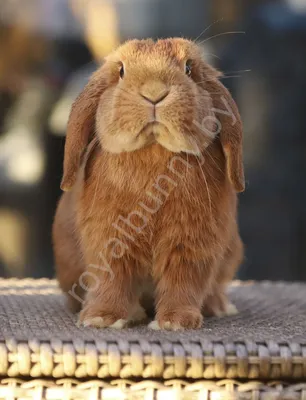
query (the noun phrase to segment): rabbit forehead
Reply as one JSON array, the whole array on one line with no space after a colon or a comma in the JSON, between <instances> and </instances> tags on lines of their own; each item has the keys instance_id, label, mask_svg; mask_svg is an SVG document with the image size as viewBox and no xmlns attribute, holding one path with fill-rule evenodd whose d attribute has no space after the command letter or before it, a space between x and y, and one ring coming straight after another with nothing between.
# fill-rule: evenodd
<instances>
[{"instance_id":1,"label":"rabbit forehead","mask_svg":"<svg viewBox=\"0 0 306 400\"><path fill-rule=\"evenodd\" d=\"M186 60L190 58L197 59L201 58L199 47L194 43L186 39L178 38L173 38L169 39L161 39L155 42L151 39L141 40L132 40L125 43L106 58L106 61L114 61L126 63L150 63L163 62L167 63L172 60L179 62Z\"/></svg>"}]
</instances>

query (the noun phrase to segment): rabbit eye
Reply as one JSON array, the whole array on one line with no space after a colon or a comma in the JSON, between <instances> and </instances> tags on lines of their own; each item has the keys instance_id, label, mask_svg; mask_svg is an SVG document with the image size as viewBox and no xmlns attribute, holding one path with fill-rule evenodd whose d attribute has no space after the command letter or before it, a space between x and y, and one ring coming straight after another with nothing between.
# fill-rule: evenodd
<instances>
[{"instance_id":1,"label":"rabbit eye","mask_svg":"<svg viewBox=\"0 0 306 400\"><path fill-rule=\"evenodd\" d=\"M121 64L119 72L120 78L123 79L124 75L124 68L123 64Z\"/></svg>"},{"instance_id":2,"label":"rabbit eye","mask_svg":"<svg viewBox=\"0 0 306 400\"><path fill-rule=\"evenodd\" d=\"M191 60L187 60L185 66L185 72L188 77L192 76L191 75L192 69L191 63Z\"/></svg>"}]
</instances>

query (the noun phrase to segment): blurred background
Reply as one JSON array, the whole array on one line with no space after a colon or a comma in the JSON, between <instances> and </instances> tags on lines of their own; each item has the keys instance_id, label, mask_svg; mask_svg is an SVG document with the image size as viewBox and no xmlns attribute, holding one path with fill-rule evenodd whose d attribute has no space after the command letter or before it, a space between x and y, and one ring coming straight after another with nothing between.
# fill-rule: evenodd
<instances>
[{"instance_id":1,"label":"blurred background","mask_svg":"<svg viewBox=\"0 0 306 400\"><path fill-rule=\"evenodd\" d=\"M23 0L0 0L0 276L13 276L52 277L54 273L51 242L51 225L59 195L66 124L72 102L105 55L120 43L129 38L183 36L196 40L200 43L208 60L225 73L223 83L229 88L240 108L245 129L245 141L244 146L247 189L240 197L240 224L242 237L246 245L246 258L240 273L240 279L306 280L306 51L306 0L265 1L261 0Z\"/></svg>"}]
</instances>

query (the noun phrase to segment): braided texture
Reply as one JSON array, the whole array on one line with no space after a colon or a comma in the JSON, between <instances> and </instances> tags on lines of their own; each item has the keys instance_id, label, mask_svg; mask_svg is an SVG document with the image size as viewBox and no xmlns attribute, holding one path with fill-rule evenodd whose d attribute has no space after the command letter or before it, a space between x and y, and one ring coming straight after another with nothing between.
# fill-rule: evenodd
<instances>
[{"instance_id":1,"label":"braided texture","mask_svg":"<svg viewBox=\"0 0 306 400\"><path fill-rule=\"evenodd\" d=\"M166 380L175 378L205 380L221 379L276 380L298 380L306 382L306 285L300 284L270 283L234 283L230 289L230 297L240 311L239 315L222 319L213 318L205 320L204 327L198 331L171 332L151 331L144 325L119 331L76 327L76 317L69 312L65 305L65 301L54 280L0 280L0 376L16 378L25 377L37 378L110 379L118 378L127 379L141 378ZM305 387L295 390L301 386L294 386L295 398L305 398ZM26 383L16 383L18 390L24 390ZM236 386L233 382L236 392L248 386ZM244 397L255 399L265 398L260 397ZM253 386L248 395L255 390Z\"/></svg>"},{"instance_id":2,"label":"braided texture","mask_svg":"<svg viewBox=\"0 0 306 400\"><path fill-rule=\"evenodd\" d=\"M157 381L146 381L136 382L125 380L118 380L107 382L96 380L85 382L69 379L64 379L54 382L47 380L34 380L25 382L21 380L12 379L5 379L0 382L0 399L28 400L32 399L39 400L101 400L112 400L116 399L127 400L159 400L168 399L193 400L304 400L306 395L306 384L300 383L292 384L288 384L281 382L276 382L269 384L258 382L242 383L232 380L210 381L199 381L195 383L191 383L181 380L173 380L162 383Z\"/></svg>"}]
</instances>

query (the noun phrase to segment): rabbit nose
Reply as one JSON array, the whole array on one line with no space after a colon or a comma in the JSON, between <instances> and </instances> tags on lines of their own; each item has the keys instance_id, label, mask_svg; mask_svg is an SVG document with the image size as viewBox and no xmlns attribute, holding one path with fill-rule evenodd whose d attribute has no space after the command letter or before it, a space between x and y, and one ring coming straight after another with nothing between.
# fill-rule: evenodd
<instances>
[{"instance_id":1,"label":"rabbit nose","mask_svg":"<svg viewBox=\"0 0 306 400\"><path fill-rule=\"evenodd\" d=\"M152 104L155 105L162 101L162 100L166 98L169 93L169 91L165 85L159 82L149 82L145 84L144 84L141 89L140 94L143 98Z\"/></svg>"},{"instance_id":2,"label":"rabbit nose","mask_svg":"<svg viewBox=\"0 0 306 400\"><path fill-rule=\"evenodd\" d=\"M143 98L154 105L158 104L160 102L168 95L169 91L164 91L164 92L159 94L156 96L146 96L142 94L141 95Z\"/></svg>"}]
</instances>

